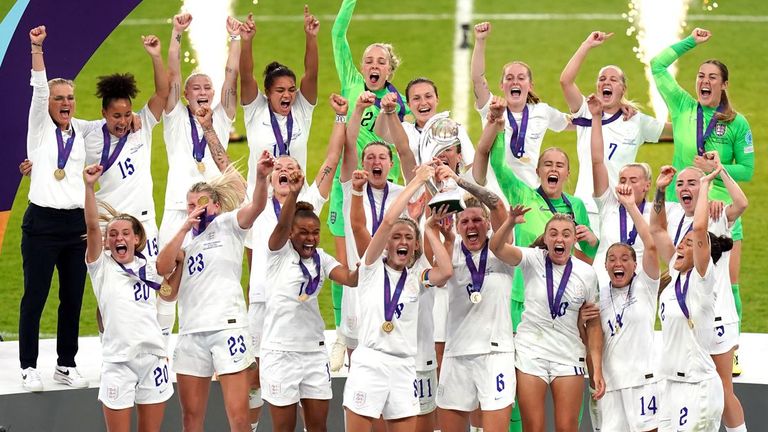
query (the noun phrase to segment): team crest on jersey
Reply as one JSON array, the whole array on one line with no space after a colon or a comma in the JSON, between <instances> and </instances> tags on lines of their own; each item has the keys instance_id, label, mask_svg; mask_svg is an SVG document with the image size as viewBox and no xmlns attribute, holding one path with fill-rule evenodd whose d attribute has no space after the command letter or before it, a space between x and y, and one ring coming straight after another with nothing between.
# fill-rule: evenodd
<instances>
[{"instance_id":1,"label":"team crest on jersey","mask_svg":"<svg viewBox=\"0 0 768 432\"><path fill-rule=\"evenodd\" d=\"M356 407L363 407L365 404L367 395L366 392L360 391L356 391L354 394L353 401Z\"/></svg>"},{"instance_id":2,"label":"team crest on jersey","mask_svg":"<svg viewBox=\"0 0 768 432\"><path fill-rule=\"evenodd\" d=\"M718 122L715 127L714 131L717 136L721 137L725 134L727 126L725 123Z\"/></svg>"},{"instance_id":3,"label":"team crest on jersey","mask_svg":"<svg viewBox=\"0 0 768 432\"><path fill-rule=\"evenodd\" d=\"M119 395L119 390L118 386L114 385L108 385L107 388L107 397L110 401L114 401L118 399Z\"/></svg>"}]
</instances>

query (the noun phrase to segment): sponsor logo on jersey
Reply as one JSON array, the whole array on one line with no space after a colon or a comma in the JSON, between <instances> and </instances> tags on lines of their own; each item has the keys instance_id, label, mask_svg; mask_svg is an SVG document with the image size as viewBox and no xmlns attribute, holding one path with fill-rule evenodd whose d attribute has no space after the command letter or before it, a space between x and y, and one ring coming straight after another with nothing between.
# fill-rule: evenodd
<instances>
[{"instance_id":1,"label":"sponsor logo on jersey","mask_svg":"<svg viewBox=\"0 0 768 432\"><path fill-rule=\"evenodd\" d=\"M715 134L720 137L724 136L727 126L725 123L718 122L715 127Z\"/></svg>"}]
</instances>

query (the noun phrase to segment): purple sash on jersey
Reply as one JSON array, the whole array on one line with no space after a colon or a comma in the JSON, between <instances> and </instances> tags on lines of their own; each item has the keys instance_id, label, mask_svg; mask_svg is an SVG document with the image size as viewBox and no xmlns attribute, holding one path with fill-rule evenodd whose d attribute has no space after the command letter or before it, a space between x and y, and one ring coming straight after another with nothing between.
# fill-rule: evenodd
<instances>
[{"instance_id":1,"label":"purple sash on jersey","mask_svg":"<svg viewBox=\"0 0 768 432\"><path fill-rule=\"evenodd\" d=\"M205 149L207 145L207 141L204 136L201 141L200 137L199 139L197 128L195 124L194 117L192 113L190 108L188 106L188 113L190 122L192 143L193 143L193 157L197 162L201 162L205 154Z\"/></svg>"},{"instance_id":2,"label":"purple sash on jersey","mask_svg":"<svg viewBox=\"0 0 768 432\"><path fill-rule=\"evenodd\" d=\"M550 199L546 194L541 185L535 190L541 197L544 200L552 214L558 213L555 207L552 203ZM561 195L563 201L569 209L571 214L575 219L575 213L572 205L564 192Z\"/></svg>"},{"instance_id":3,"label":"purple sash on jersey","mask_svg":"<svg viewBox=\"0 0 768 432\"><path fill-rule=\"evenodd\" d=\"M386 265L386 259L384 259L384 318L386 322L391 322L393 319L397 305L406 281L408 271L406 267L402 270L401 275L396 285L394 294L391 293L391 289L390 282Z\"/></svg>"},{"instance_id":4,"label":"purple sash on jersey","mask_svg":"<svg viewBox=\"0 0 768 432\"><path fill-rule=\"evenodd\" d=\"M284 140L276 117L271 107L267 103L270 116L271 125L276 142L276 148L273 152L274 156L290 155L290 151L289 147L292 139L293 123L293 119L292 112L289 111L286 124L287 140Z\"/></svg>"},{"instance_id":5,"label":"purple sash on jersey","mask_svg":"<svg viewBox=\"0 0 768 432\"><path fill-rule=\"evenodd\" d=\"M572 124L578 126L587 127L591 127L592 120L585 117L578 117L571 120ZM601 124L604 126L609 124L615 121L622 115L622 111L620 109L610 117L602 120Z\"/></svg>"},{"instance_id":6,"label":"purple sash on jersey","mask_svg":"<svg viewBox=\"0 0 768 432\"><path fill-rule=\"evenodd\" d=\"M123 270L131 276L138 279L144 283L149 287L155 290L159 290L161 288L161 284L151 280L148 280L146 276L146 267L148 262L146 258L139 251L135 251L134 254L137 257L144 260L144 264L139 268L138 274L132 270L124 266L122 263L115 261Z\"/></svg>"},{"instance_id":7,"label":"purple sash on jersey","mask_svg":"<svg viewBox=\"0 0 768 432\"><path fill-rule=\"evenodd\" d=\"M713 131L715 126L718 122L716 114L723 111L724 107L722 104L719 105L709 122L705 131L703 131L703 109L700 103L697 106L697 127L696 131L697 145L697 151L699 156L703 156L705 152L705 143Z\"/></svg>"},{"instance_id":8,"label":"purple sash on jersey","mask_svg":"<svg viewBox=\"0 0 768 432\"><path fill-rule=\"evenodd\" d=\"M479 267L476 267L472 258L472 254L466 247L462 241L461 245L461 249L465 257L466 264L471 276L471 284L467 286L468 296L475 292L480 292L483 284L486 271L489 246L488 240L486 240L480 255Z\"/></svg>"},{"instance_id":9,"label":"purple sash on jersey","mask_svg":"<svg viewBox=\"0 0 768 432\"><path fill-rule=\"evenodd\" d=\"M308 268L304 264L300 256L299 261L299 266L304 276L307 280L306 285L302 284L303 290L305 294L310 296L316 292L318 288L321 274L321 264L319 254L316 249L312 254L312 258L314 262L316 271L316 276L313 278L310 274ZM302 288L300 288L299 295L302 295Z\"/></svg>"},{"instance_id":10,"label":"purple sash on jersey","mask_svg":"<svg viewBox=\"0 0 768 432\"><path fill-rule=\"evenodd\" d=\"M273 207L275 215L276 215L277 219L279 219L281 214L281 205L275 196L273 194L272 201Z\"/></svg>"},{"instance_id":11,"label":"purple sash on jersey","mask_svg":"<svg viewBox=\"0 0 768 432\"><path fill-rule=\"evenodd\" d=\"M690 321L690 313L687 306L686 301L687 293L688 291L691 273L693 269L690 269L686 275L686 279L685 283L681 286L681 277L682 273L679 273L675 283L675 295L678 303L682 311L684 316Z\"/></svg>"},{"instance_id":12,"label":"purple sash on jersey","mask_svg":"<svg viewBox=\"0 0 768 432\"><path fill-rule=\"evenodd\" d=\"M404 119L405 113L406 113L405 109L405 105L402 99L401 95L394 85L389 82L387 82L385 86L388 92L392 93L396 93L397 97L397 101L399 106L399 111L397 114L401 123ZM381 102L381 98L376 97L374 105L380 109ZM371 91L365 86L366 91Z\"/></svg>"},{"instance_id":13,"label":"purple sash on jersey","mask_svg":"<svg viewBox=\"0 0 768 432\"><path fill-rule=\"evenodd\" d=\"M545 260L547 293L550 312L553 319L556 319L559 314L562 298L572 271L572 258L569 258L565 266L561 280L556 293L554 293L554 287L553 264L550 258L546 255Z\"/></svg>"},{"instance_id":14,"label":"purple sash on jersey","mask_svg":"<svg viewBox=\"0 0 768 432\"><path fill-rule=\"evenodd\" d=\"M71 135L64 144L63 136L60 128L57 127L55 131L56 133L58 151L57 160L57 167L60 169L64 169L73 148L74 141L76 135L73 126Z\"/></svg>"},{"instance_id":15,"label":"purple sash on jersey","mask_svg":"<svg viewBox=\"0 0 768 432\"><path fill-rule=\"evenodd\" d=\"M113 165L127 141L130 132L127 133L119 139L113 152L110 155L111 138L106 123L105 123L102 128L104 144L101 157L100 164L103 168L103 172L105 172Z\"/></svg>"},{"instance_id":16,"label":"purple sash on jersey","mask_svg":"<svg viewBox=\"0 0 768 432\"><path fill-rule=\"evenodd\" d=\"M507 108L506 112L509 124L513 131L509 142L510 149L515 158L521 158L525 152L525 139L529 115L529 111L526 103L522 112L522 116L520 125L517 124L511 111Z\"/></svg>"},{"instance_id":17,"label":"purple sash on jersey","mask_svg":"<svg viewBox=\"0 0 768 432\"><path fill-rule=\"evenodd\" d=\"M377 213L375 201L370 183L367 184L367 193L370 205L371 211L372 230L371 235L375 235L375 234L383 220L385 210L386 202L388 196L389 190L389 183L387 182L384 188L382 200L381 207Z\"/></svg>"},{"instance_id":18,"label":"purple sash on jersey","mask_svg":"<svg viewBox=\"0 0 768 432\"><path fill-rule=\"evenodd\" d=\"M199 222L198 227L192 227L193 237L197 236L204 232L207 227L218 215L216 214L208 214L206 209L201 216Z\"/></svg>"},{"instance_id":19,"label":"purple sash on jersey","mask_svg":"<svg viewBox=\"0 0 768 432\"><path fill-rule=\"evenodd\" d=\"M685 216L683 215L680 220L676 233L674 241L674 245L677 246L679 241L681 238L680 236L682 228L683 225L685 220ZM683 235L683 237L689 232L692 230L692 222L691 222Z\"/></svg>"},{"instance_id":20,"label":"purple sash on jersey","mask_svg":"<svg viewBox=\"0 0 768 432\"><path fill-rule=\"evenodd\" d=\"M620 226L620 242L631 246L635 243L637 235L637 227L633 225L633 229L632 229L627 236L627 212L626 208L622 205L619 206ZM646 202L645 198L638 207L639 213L643 214Z\"/></svg>"}]
</instances>

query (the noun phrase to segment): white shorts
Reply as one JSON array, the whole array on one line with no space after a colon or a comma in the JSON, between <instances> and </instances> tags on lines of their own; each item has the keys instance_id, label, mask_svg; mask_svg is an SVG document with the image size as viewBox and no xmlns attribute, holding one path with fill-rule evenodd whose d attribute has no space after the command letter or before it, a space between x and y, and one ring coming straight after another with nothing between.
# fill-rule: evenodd
<instances>
[{"instance_id":1,"label":"white shorts","mask_svg":"<svg viewBox=\"0 0 768 432\"><path fill-rule=\"evenodd\" d=\"M158 245L160 249L174 237L188 217L186 210L177 210L165 209L163 215L158 235Z\"/></svg>"},{"instance_id":2,"label":"white shorts","mask_svg":"<svg viewBox=\"0 0 768 432\"><path fill-rule=\"evenodd\" d=\"M502 409L514 404L516 392L516 375L513 352L494 352L494 353L443 358L440 380L437 395L437 403L440 408L468 412L472 411L479 407L484 411L490 411Z\"/></svg>"},{"instance_id":3,"label":"white shorts","mask_svg":"<svg viewBox=\"0 0 768 432\"><path fill-rule=\"evenodd\" d=\"M215 373L220 375L236 373L246 369L253 363L254 359L251 345L252 341L247 328L235 328L215 331L191 333L179 335L173 357L173 369L175 373L200 377L211 377Z\"/></svg>"},{"instance_id":4,"label":"white shorts","mask_svg":"<svg viewBox=\"0 0 768 432\"><path fill-rule=\"evenodd\" d=\"M544 359L531 357L518 349L515 353L515 367L520 371L529 375L537 376L549 384L557 377L576 376L583 376L586 372L585 367L578 367L571 365L567 365Z\"/></svg>"},{"instance_id":5,"label":"white shorts","mask_svg":"<svg viewBox=\"0 0 768 432\"><path fill-rule=\"evenodd\" d=\"M716 321L716 325L714 328L715 337L713 337L709 350L709 355L716 355L723 354L738 346L739 333L738 322L723 324L718 324Z\"/></svg>"},{"instance_id":6,"label":"white shorts","mask_svg":"<svg viewBox=\"0 0 768 432\"><path fill-rule=\"evenodd\" d=\"M418 397L415 387L417 383L417 377L413 358L401 358L360 346L352 354L351 365L344 391L343 406L357 414L372 418L382 417L386 420L397 419L418 416L420 409Z\"/></svg>"},{"instance_id":7,"label":"white shorts","mask_svg":"<svg viewBox=\"0 0 768 432\"><path fill-rule=\"evenodd\" d=\"M635 387L608 391L598 402L590 398L590 411L593 427L596 432L607 432L616 431L637 432L648 431L657 428L660 414L660 405L659 387L658 382Z\"/></svg>"},{"instance_id":8,"label":"white shorts","mask_svg":"<svg viewBox=\"0 0 768 432\"><path fill-rule=\"evenodd\" d=\"M347 346L353 350L356 346L356 342L354 346L350 346L350 340L357 340L358 338L359 323L358 308L358 298L357 289L353 288L343 287L341 307L341 315L340 326L341 332L348 340Z\"/></svg>"},{"instance_id":9,"label":"white shorts","mask_svg":"<svg viewBox=\"0 0 768 432\"><path fill-rule=\"evenodd\" d=\"M678 432L686 431L709 432L718 432L723 411L724 401L722 383L719 376L715 376L697 383L689 383L667 380L661 385L663 400L659 418L659 432L673 431Z\"/></svg>"},{"instance_id":10,"label":"white shorts","mask_svg":"<svg viewBox=\"0 0 768 432\"><path fill-rule=\"evenodd\" d=\"M263 325L266 312L266 302L258 302L256 303L250 303L248 310L248 324L249 332L251 336L254 355L256 358L260 358L261 340L263 333Z\"/></svg>"},{"instance_id":11,"label":"white shorts","mask_svg":"<svg viewBox=\"0 0 768 432\"><path fill-rule=\"evenodd\" d=\"M446 339L447 320L449 304L449 293L447 288L436 288L434 291L435 296L433 310L434 332L434 341L440 343L444 343Z\"/></svg>"},{"instance_id":12,"label":"white shorts","mask_svg":"<svg viewBox=\"0 0 768 432\"><path fill-rule=\"evenodd\" d=\"M260 380L263 399L275 406L285 406L297 403L302 399L312 399L327 400L332 399L331 379L328 355L326 351L308 352L299 352L279 351L264 349L261 354L259 368Z\"/></svg>"},{"instance_id":13,"label":"white shorts","mask_svg":"<svg viewBox=\"0 0 768 432\"><path fill-rule=\"evenodd\" d=\"M170 381L167 359L151 354L141 354L128 361L117 363L103 362L101 372L101 380L98 398L104 405L113 410L130 408L137 404L155 404L167 401L174 394L173 385Z\"/></svg>"},{"instance_id":14,"label":"white shorts","mask_svg":"<svg viewBox=\"0 0 768 432\"><path fill-rule=\"evenodd\" d=\"M418 415L425 415L431 413L437 408L436 399L436 391L438 387L437 371L435 368L427 371L417 371L416 373L417 377L414 386L414 390L417 394L419 402L420 410Z\"/></svg>"}]
</instances>

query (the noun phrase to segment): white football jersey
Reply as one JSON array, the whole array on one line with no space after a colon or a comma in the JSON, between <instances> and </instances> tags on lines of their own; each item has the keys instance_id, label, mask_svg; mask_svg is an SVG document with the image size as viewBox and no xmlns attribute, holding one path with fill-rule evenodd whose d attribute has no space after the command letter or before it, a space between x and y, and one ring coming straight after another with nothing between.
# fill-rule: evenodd
<instances>
[{"instance_id":1,"label":"white football jersey","mask_svg":"<svg viewBox=\"0 0 768 432\"><path fill-rule=\"evenodd\" d=\"M310 351L325 351L324 340L325 325L319 310L318 297L324 281L335 267L340 265L336 260L321 249L316 249L320 259L320 278L316 291L310 294L305 291L308 282L299 265L300 260L306 267L313 279L318 274L313 259L301 259L289 239L279 251L268 251L267 267L265 272L267 285L266 308L261 349L268 350L309 352ZM300 300L300 295L308 295L304 302Z\"/></svg>"},{"instance_id":2,"label":"white football jersey","mask_svg":"<svg viewBox=\"0 0 768 432\"><path fill-rule=\"evenodd\" d=\"M147 353L162 357L166 356L164 338L157 320L156 291L138 278L128 274L111 257L107 252L103 251L97 260L87 265L104 327L102 342L102 360L108 362L124 362L134 359L137 355ZM160 283L163 279L157 275L155 267L151 263L145 267L147 280ZM125 266L138 275L140 266L145 264L144 260L135 257L133 263Z\"/></svg>"},{"instance_id":3,"label":"white football jersey","mask_svg":"<svg viewBox=\"0 0 768 432\"><path fill-rule=\"evenodd\" d=\"M239 226L236 215L237 210L218 215L199 236L194 236L191 230L185 238L182 247L184 259L178 299L179 327L179 334L185 334L234 328L247 327L246 306L240 281L242 272L243 244L247 231Z\"/></svg>"},{"instance_id":4,"label":"white football jersey","mask_svg":"<svg viewBox=\"0 0 768 432\"><path fill-rule=\"evenodd\" d=\"M514 343L510 307L510 296L514 271L514 267L507 264L497 258L492 251L488 250L484 281L480 290L481 301L474 305L470 300L469 287L472 283L471 274L467 265L465 256L461 248L462 240L458 235L453 246L452 260L454 273L446 285L450 299L448 312L445 356L450 357L469 355L486 354L493 352L514 352ZM472 252L472 258L476 269L480 270L480 261L481 251Z\"/></svg>"},{"instance_id":5,"label":"white football jersey","mask_svg":"<svg viewBox=\"0 0 768 432\"><path fill-rule=\"evenodd\" d=\"M280 156L276 138L273 130L268 105L268 100L265 93L260 91L257 97L249 105L243 105L244 119L249 149L248 170L248 194L250 198L255 187L257 163L263 151L267 150L275 157ZM292 121L292 128L288 153L299 162L302 170L307 171L307 151L308 141L312 120L312 116L315 106L308 102L299 90L296 95L294 102L291 107ZM283 139L287 141L287 117L275 112L275 117Z\"/></svg>"},{"instance_id":6,"label":"white football jersey","mask_svg":"<svg viewBox=\"0 0 768 432\"><path fill-rule=\"evenodd\" d=\"M618 184L619 172L624 165L635 162L639 147L646 142L658 142L664 127L664 123L648 115L638 112L631 118L625 121L622 115L611 123L602 126L604 145L604 160L608 171L609 183L609 188L614 187ZM591 160L591 127L577 126L577 151L579 166L578 180L574 195L582 199L588 212L596 214L598 210L593 198L593 178ZM576 118L581 117L592 120L585 98L577 112L572 115ZM612 116L604 114L604 120Z\"/></svg>"},{"instance_id":7,"label":"white football jersey","mask_svg":"<svg viewBox=\"0 0 768 432\"><path fill-rule=\"evenodd\" d=\"M716 282L714 266L711 259L703 278L694 267L689 275L681 274L673 268L674 256L669 265L669 273L672 280L659 296L659 309L658 314L661 320L663 341L660 369L661 377L674 381L694 383L717 376L717 372L709 351L714 334L712 326L715 316L715 286ZM685 300L693 326L692 330L677 300L675 286L679 276L681 290L689 279L687 294Z\"/></svg>"},{"instance_id":8,"label":"white football jersey","mask_svg":"<svg viewBox=\"0 0 768 432\"><path fill-rule=\"evenodd\" d=\"M606 390L610 391L640 386L658 381L654 336L659 280L650 278L644 271L638 269L629 287L612 288L609 283L600 286L600 318L604 337L603 362L603 374L606 384Z\"/></svg>"},{"instance_id":9,"label":"white football jersey","mask_svg":"<svg viewBox=\"0 0 768 432\"><path fill-rule=\"evenodd\" d=\"M544 137L547 129L559 132L565 129L569 124L568 115L559 111L545 103L541 102L536 104L526 104L529 111L524 143L524 156L527 160L514 157L510 148L510 140L514 131L505 112L503 116L505 121L505 152L507 162L517 177L533 188L538 188L540 181L536 169ZM483 127L487 122L487 116L490 110L490 97L483 108L478 109ZM522 113L512 113L514 119L519 127L522 120Z\"/></svg>"},{"instance_id":10,"label":"white football jersey","mask_svg":"<svg viewBox=\"0 0 768 432\"><path fill-rule=\"evenodd\" d=\"M277 225L278 219L273 198L269 196L264 209L254 222L250 232L252 236L252 258L249 279L249 303L256 303L265 302L267 285L265 275L268 268L268 244L269 238ZM310 186L300 191L297 201L307 202L313 205L315 214L319 215L327 199L323 198L314 181Z\"/></svg>"},{"instance_id":11,"label":"white football jersey","mask_svg":"<svg viewBox=\"0 0 768 432\"><path fill-rule=\"evenodd\" d=\"M586 351L579 334L577 322L580 307L586 302L598 302L597 282L594 270L591 266L576 258L571 258L572 272L566 286L556 318L551 318L546 281L545 259L546 251L541 249L527 248L520 248L523 253L523 258L519 266L525 281L525 309L515 337L515 346L518 351L525 352L529 356L576 367L585 367ZM565 266L553 265L553 293L557 292Z\"/></svg>"},{"instance_id":12,"label":"white football jersey","mask_svg":"<svg viewBox=\"0 0 768 432\"><path fill-rule=\"evenodd\" d=\"M190 187L198 182L211 180L221 174L214 161L206 145L202 161L205 166L204 173L199 171L193 153L193 140L188 107L179 100L172 111L163 115L164 128L164 138L169 165L164 208L168 210L186 210L186 195ZM228 117L225 110L220 103L213 107L212 121L215 132L222 146L226 149L229 141L229 136L234 120ZM200 140L204 139L202 127L193 115L193 122Z\"/></svg>"}]
</instances>

